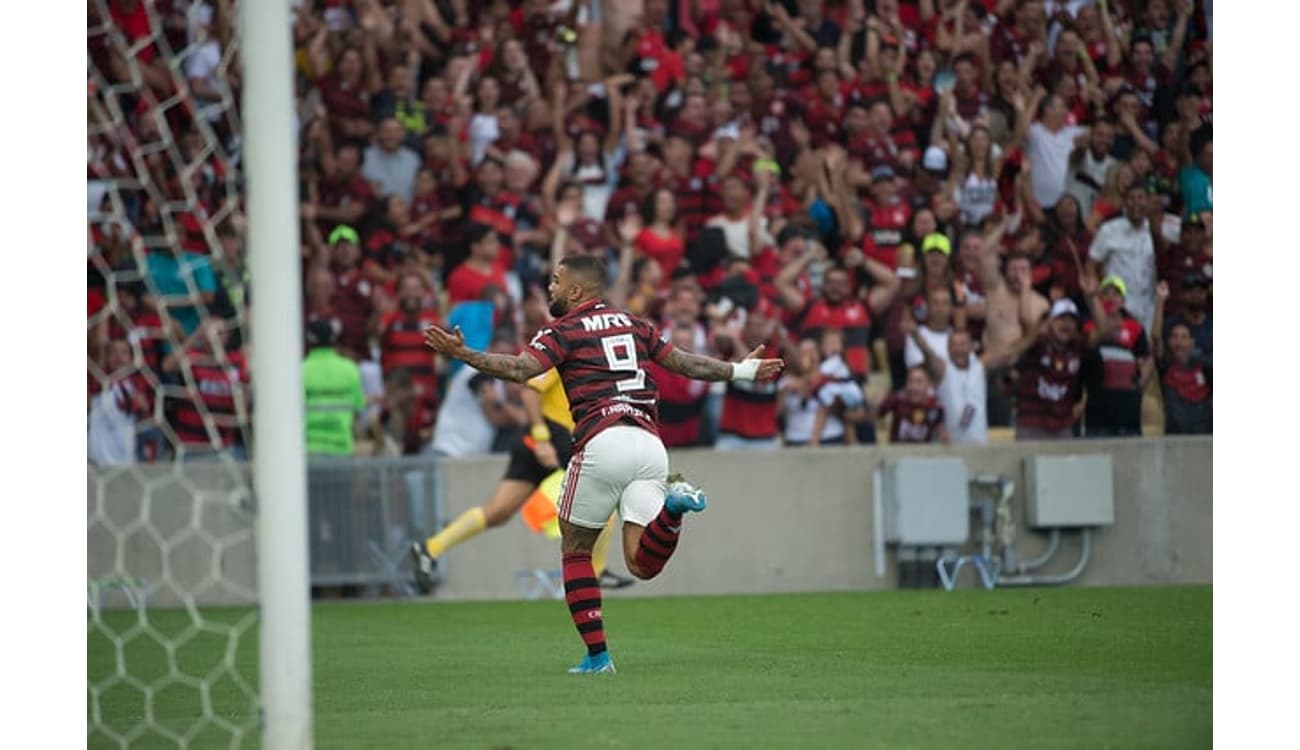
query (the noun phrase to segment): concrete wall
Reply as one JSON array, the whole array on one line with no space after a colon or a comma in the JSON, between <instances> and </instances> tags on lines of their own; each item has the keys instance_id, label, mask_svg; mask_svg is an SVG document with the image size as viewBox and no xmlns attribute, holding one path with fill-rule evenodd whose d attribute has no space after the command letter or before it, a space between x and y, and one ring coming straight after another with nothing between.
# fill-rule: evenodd
<instances>
[{"instance_id":1,"label":"concrete wall","mask_svg":"<svg viewBox=\"0 0 1300 750\"><path fill-rule=\"evenodd\" d=\"M1017 551L1026 560L1046 548L1046 538L1024 528L1023 459L1031 454L1111 453L1114 468L1115 524L1095 534L1092 560L1079 583L1087 586L1211 581L1212 572L1212 438L1160 438L1132 440L1002 444L984 447L854 447L786 450L762 453L679 451L671 454L672 465L707 491L709 511L688 519L677 554L661 577L613 594L621 596L888 589L897 585L892 555L882 571L873 564L872 471L883 462L907 455L959 455L973 474L998 473L1016 480ZM166 582L161 591L201 586L204 603L232 603L246 600L253 589L253 546L245 493L232 487L243 481L228 465L204 467L143 467L124 472L89 471L88 576L91 580L125 574ZM515 576L518 571L558 568L558 544L532 533L517 519L454 550L445 560L446 581L437 595L450 600L518 597ZM505 457L443 462L447 519L487 499L501 476ZM1056 561L1041 573L1064 572L1077 560L1078 538L1068 534ZM612 546L612 569L622 571L621 543ZM963 583L970 586L975 576L963 570Z\"/></svg>"},{"instance_id":2,"label":"concrete wall","mask_svg":"<svg viewBox=\"0 0 1300 750\"><path fill-rule=\"evenodd\" d=\"M1018 483L1014 504L1018 527L1016 546L1022 560L1036 556L1046 548L1046 537L1024 528L1023 458L1035 454L1111 453L1115 473L1115 525L1095 533L1092 560L1079 583L1086 586L1211 581L1212 572L1212 438L1164 438L1156 439L1005 444L983 447L943 448L887 447L792 449L771 453L734 453L686 450L672 453L671 465L707 491L709 511L688 519L678 551L663 574L656 580L640 583L615 595L703 594L886 589L897 585L891 555L883 572L874 569L871 473L881 462L908 455L958 455L964 460L971 474L994 473L1011 477ZM556 544L531 534L518 521L456 549L447 559L448 579L437 595L446 598L502 598L516 596L513 575L521 569L558 567ZM445 465L448 508L453 515L487 498L505 466L502 459L449 461ZM1077 561L1078 536L1067 534L1055 562L1041 572L1062 573ZM622 570L619 547L613 547L611 569ZM963 570L962 581L969 586L974 576Z\"/></svg>"}]
</instances>

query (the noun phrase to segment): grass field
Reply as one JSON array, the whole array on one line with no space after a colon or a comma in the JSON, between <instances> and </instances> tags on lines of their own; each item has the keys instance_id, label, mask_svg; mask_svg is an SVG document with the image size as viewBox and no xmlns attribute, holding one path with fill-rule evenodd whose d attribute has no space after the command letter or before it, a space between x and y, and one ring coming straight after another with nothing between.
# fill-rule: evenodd
<instances>
[{"instance_id":1,"label":"grass field","mask_svg":"<svg viewBox=\"0 0 1300 750\"><path fill-rule=\"evenodd\" d=\"M1212 599L1210 587L1059 589L607 600L603 611L617 675L569 676L564 671L584 653L564 606L555 602L330 604L313 608L315 739L319 748L715 748L1198 748L1212 745ZM198 691L173 686L154 698L156 723L182 732L199 713ZM141 692L120 685L101 698L104 723L123 733L145 716ZM230 639L201 634L177 653L178 669L202 673L220 664ZM148 638L133 638L125 651L133 672L148 680L168 673L166 653ZM227 673L213 689L214 710L235 724L251 725L256 716ZM115 669L112 642L92 631L88 646L90 680L97 683ZM256 629L231 653L240 672L255 675ZM182 613L150 613L156 629L176 633L188 620ZM196 739L196 747L226 746L229 737L212 726ZM135 615L115 613L104 620L116 632L127 631ZM149 734L131 746L169 746ZM90 747L110 746L105 735L91 733ZM245 613L211 613L214 621L228 621Z\"/></svg>"}]
</instances>

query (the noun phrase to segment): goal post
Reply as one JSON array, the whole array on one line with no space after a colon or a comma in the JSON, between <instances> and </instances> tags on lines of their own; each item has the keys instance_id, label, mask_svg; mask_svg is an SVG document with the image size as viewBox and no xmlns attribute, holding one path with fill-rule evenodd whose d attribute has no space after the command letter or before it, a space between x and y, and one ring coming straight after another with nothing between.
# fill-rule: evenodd
<instances>
[{"instance_id":1,"label":"goal post","mask_svg":"<svg viewBox=\"0 0 1300 750\"><path fill-rule=\"evenodd\" d=\"M243 74L244 172L246 176L252 336L252 365L256 387L253 408L253 481L257 511L257 568L260 616L259 663L263 746L271 750L312 748L310 597L308 565L306 474L304 450L304 396L301 378L301 297L298 249L297 145L294 130L291 33L289 0L259 0L240 3Z\"/></svg>"}]
</instances>

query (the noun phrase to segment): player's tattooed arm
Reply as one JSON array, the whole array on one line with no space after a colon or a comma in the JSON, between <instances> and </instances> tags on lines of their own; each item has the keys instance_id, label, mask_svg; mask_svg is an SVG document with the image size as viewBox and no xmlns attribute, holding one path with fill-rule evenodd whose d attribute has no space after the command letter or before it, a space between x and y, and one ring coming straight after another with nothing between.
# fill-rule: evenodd
<instances>
[{"instance_id":1,"label":"player's tattooed arm","mask_svg":"<svg viewBox=\"0 0 1300 750\"><path fill-rule=\"evenodd\" d=\"M544 371L543 365L535 358L526 354L510 355L482 352L466 348L463 352L454 355L479 371L503 379L523 383Z\"/></svg>"},{"instance_id":2,"label":"player's tattooed arm","mask_svg":"<svg viewBox=\"0 0 1300 750\"><path fill-rule=\"evenodd\" d=\"M733 371L733 367L731 363L706 356L690 353L674 348L667 355L660 364L669 370L697 380L710 381L723 381L731 379Z\"/></svg>"},{"instance_id":3,"label":"player's tattooed arm","mask_svg":"<svg viewBox=\"0 0 1300 750\"><path fill-rule=\"evenodd\" d=\"M425 328L424 345L440 354L462 360L480 372L500 378L522 383L546 370L540 361L527 354L510 355L476 351L465 346L463 334L458 327L450 331L436 325Z\"/></svg>"}]
</instances>

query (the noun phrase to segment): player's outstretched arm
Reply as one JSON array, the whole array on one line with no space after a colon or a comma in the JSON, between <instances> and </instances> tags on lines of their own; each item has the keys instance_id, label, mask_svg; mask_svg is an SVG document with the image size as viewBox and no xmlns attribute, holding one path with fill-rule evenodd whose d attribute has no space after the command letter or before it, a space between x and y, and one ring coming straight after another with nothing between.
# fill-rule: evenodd
<instances>
[{"instance_id":1,"label":"player's outstretched arm","mask_svg":"<svg viewBox=\"0 0 1300 750\"><path fill-rule=\"evenodd\" d=\"M528 354L508 355L476 351L465 346L463 334L458 326L450 332L435 324L424 330L424 341L426 346L441 354L461 360L483 373L507 380L522 383L544 371L544 364Z\"/></svg>"},{"instance_id":2,"label":"player's outstretched arm","mask_svg":"<svg viewBox=\"0 0 1300 750\"><path fill-rule=\"evenodd\" d=\"M685 352L679 349L673 349L660 364L669 370L697 380L712 381L739 380L770 380L779 375L785 364L781 359L759 359L764 347L760 346L748 355L742 362L732 363L706 356Z\"/></svg>"}]
</instances>

